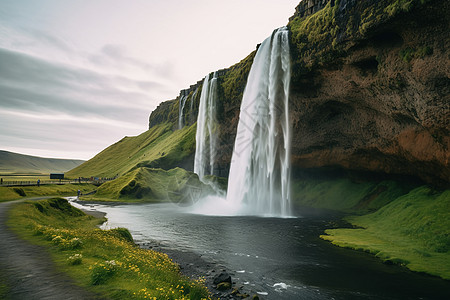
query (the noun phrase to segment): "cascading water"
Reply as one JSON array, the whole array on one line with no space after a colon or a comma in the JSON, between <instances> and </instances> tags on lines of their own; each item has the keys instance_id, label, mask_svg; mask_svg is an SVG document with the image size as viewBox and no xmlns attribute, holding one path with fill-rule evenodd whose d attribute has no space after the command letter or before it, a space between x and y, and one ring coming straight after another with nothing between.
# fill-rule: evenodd
<instances>
[{"instance_id":1,"label":"cascading water","mask_svg":"<svg viewBox=\"0 0 450 300\"><path fill-rule=\"evenodd\" d=\"M290 216L290 148L291 138L288 105L290 78L290 60L288 30L285 26L274 31L272 35L261 44L255 57L251 68L241 104L240 116L230 170L227 197L227 201L236 206L244 205L249 214L276 216Z\"/></svg>"},{"instance_id":2,"label":"cascading water","mask_svg":"<svg viewBox=\"0 0 450 300\"><path fill-rule=\"evenodd\" d=\"M179 104L179 116L178 125L179 129L182 129L184 126L184 116L183 116L185 104L188 97L189 96L182 94L184 95L180 95Z\"/></svg>"},{"instance_id":3,"label":"cascading water","mask_svg":"<svg viewBox=\"0 0 450 300\"><path fill-rule=\"evenodd\" d=\"M194 163L194 171L199 177L202 180L205 175L209 175L214 173L217 141L218 136L217 127L217 111L216 107L217 89L217 72L215 72L211 81L209 73L204 79L202 91L200 97L199 109L197 121L196 142L196 149Z\"/></svg>"},{"instance_id":4,"label":"cascading water","mask_svg":"<svg viewBox=\"0 0 450 300\"><path fill-rule=\"evenodd\" d=\"M198 90L198 88L196 88L191 98L190 107L190 113L192 113L194 105L195 98L197 94Z\"/></svg>"}]
</instances>

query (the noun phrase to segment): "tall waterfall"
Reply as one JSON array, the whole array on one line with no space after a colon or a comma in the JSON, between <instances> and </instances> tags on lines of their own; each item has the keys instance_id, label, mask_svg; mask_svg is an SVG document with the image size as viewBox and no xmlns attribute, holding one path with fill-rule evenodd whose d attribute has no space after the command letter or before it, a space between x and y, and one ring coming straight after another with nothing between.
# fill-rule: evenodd
<instances>
[{"instance_id":1,"label":"tall waterfall","mask_svg":"<svg viewBox=\"0 0 450 300\"><path fill-rule=\"evenodd\" d=\"M180 95L179 102L179 116L178 125L179 129L182 129L184 126L184 109L186 101L188 97L189 96L182 94L184 95Z\"/></svg>"},{"instance_id":2,"label":"tall waterfall","mask_svg":"<svg viewBox=\"0 0 450 300\"><path fill-rule=\"evenodd\" d=\"M216 102L217 94L217 72L215 72L211 80L209 74L205 77L200 98L199 109L197 121L196 142L196 149L194 163L194 172L198 174L199 178L202 179L206 175L213 174L214 170L214 164L215 160L218 135L217 128L217 106Z\"/></svg>"},{"instance_id":3,"label":"tall waterfall","mask_svg":"<svg viewBox=\"0 0 450 300\"><path fill-rule=\"evenodd\" d=\"M263 42L259 48L251 68L241 104L240 115L230 170L227 196L227 200L237 206L243 204L252 214L276 216L290 216L290 151L291 137L288 105L290 78L290 58L288 32L286 26L274 31L272 35Z\"/></svg>"}]
</instances>

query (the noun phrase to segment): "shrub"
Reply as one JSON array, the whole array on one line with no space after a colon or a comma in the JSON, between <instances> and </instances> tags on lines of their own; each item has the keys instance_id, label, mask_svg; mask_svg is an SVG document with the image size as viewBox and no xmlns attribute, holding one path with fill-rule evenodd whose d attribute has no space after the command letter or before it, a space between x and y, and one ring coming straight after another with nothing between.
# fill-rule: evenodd
<instances>
[{"instance_id":1,"label":"shrub","mask_svg":"<svg viewBox=\"0 0 450 300\"><path fill-rule=\"evenodd\" d=\"M69 241L69 245L70 249L76 249L81 248L83 244L81 240L78 238L73 238Z\"/></svg>"},{"instance_id":2,"label":"shrub","mask_svg":"<svg viewBox=\"0 0 450 300\"><path fill-rule=\"evenodd\" d=\"M117 265L115 261L111 260L112 261L105 261L104 263L96 264L90 268L92 270L91 277L91 284L94 285L98 285L106 283L106 281L114 275L117 269Z\"/></svg>"},{"instance_id":3,"label":"shrub","mask_svg":"<svg viewBox=\"0 0 450 300\"><path fill-rule=\"evenodd\" d=\"M67 260L69 265L80 265L82 262L82 254L75 254L71 256L69 256L69 258Z\"/></svg>"},{"instance_id":4,"label":"shrub","mask_svg":"<svg viewBox=\"0 0 450 300\"><path fill-rule=\"evenodd\" d=\"M110 229L109 231L115 236L124 239L129 242L132 243L134 243L133 237L127 228L117 227L119 228Z\"/></svg>"},{"instance_id":5,"label":"shrub","mask_svg":"<svg viewBox=\"0 0 450 300\"><path fill-rule=\"evenodd\" d=\"M402 59L404 61L408 63L414 58L422 58L429 55L433 54L433 48L432 48L428 46L424 46L420 48L412 48L408 47L401 50L400 49L399 55Z\"/></svg>"},{"instance_id":6,"label":"shrub","mask_svg":"<svg viewBox=\"0 0 450 300\"><path fill-rule=\"evenodd\" d=\"M80 210L76 208L69 204L69 203L66 199L60 198L53 198L48 200L47 199L48 204L53 208L61 211L68 215L73 216L84 216L85 214Z\"/></svg>"},{"instance_id":7,"label":"shrub","mask_svg":"<svg viewBox=\"0 0 450 300\"><path fill-rule=\"evenodd\" d=\"M14 188L14 191L19 195L23 197L27 196L26 195L25 191L21 188Z\"/></svg>"},{"instance_id":8,"label":"shrub","mask_svg":"<svg viewBox=\"0 0 450 300\"><path fill-rule=\"evenodd\" d=\"M33 203L34 206L42 213L44 212L44 208L41 204L36 202L37 203Z\"/></svg>"},{"instance_id":9,"label":"shrub","mask_svg":"<svg viewBox=\"0 0 450 300\"><path fill-rule=\"evenodd\" d=\"M77 249L81 248L83 244L81 240L82 239L76 238L76 237L69 240L70 239L66 239L59 235L52 237L52 243L56 245L62 250L70 250Z\"/></svg>"},{"instance_id":10,"label":"shrub","mask_svg":"<svg viewBox=\"0 0 450 300\"><path fill-rule=\"evenodd\" d=\"M51 241L55 244L58 245L64 242L65 241L62 237L58 235L58 236L53 237Z\"/></svg>"}]
</instances>

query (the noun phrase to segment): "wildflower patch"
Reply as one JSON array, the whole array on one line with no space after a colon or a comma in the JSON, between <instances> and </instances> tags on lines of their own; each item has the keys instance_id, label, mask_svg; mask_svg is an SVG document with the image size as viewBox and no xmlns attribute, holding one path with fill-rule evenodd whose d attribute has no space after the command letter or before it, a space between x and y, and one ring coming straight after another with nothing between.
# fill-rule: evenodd
<instances>
[{"instance_id":1,"label":"wildflower patch","mask_svg":"<svg viewBox=\"0 0 450 300\"><path fill-rule=\"evenodd\" d=\"M99 220L92 217L71 209L61 200L45 200L20 203L11 212L10 226L23 237L48 248L54 258L57 265L75 279L78 284L90 289L106 298L115 299L210 299L210 295L202 279L193 280L181 274L178 266L165 253L142 249L134 244L132 236L126 228L119 228L108 230L102 230L97 227Z\"/></svg>"}]
</instances>

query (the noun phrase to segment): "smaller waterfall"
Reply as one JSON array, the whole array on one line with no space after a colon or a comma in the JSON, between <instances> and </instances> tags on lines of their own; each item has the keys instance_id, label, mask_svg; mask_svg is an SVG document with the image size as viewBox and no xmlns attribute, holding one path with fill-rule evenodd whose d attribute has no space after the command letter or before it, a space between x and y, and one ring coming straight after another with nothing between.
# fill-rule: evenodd
<instances>
[{"instance_id":1,"label":"smaller waterfall","mask_svg":"<svg viewBox=\"0 0 450 300\"><path fill-rule=\"evenodd\" d=\"M178 128L181 129L184 127L184 109L188 96L183 94L184 95L180 95L179 102L179 115L178 124Z\"/></svg>"},{"instance_id":2,"label":"smaller waterfall","mask_svg":"<svg viewBox=\"0 0 450 300\"><path fill-rule=\"evenodd\" d=\"M191 98L190 105L190 113L192 113L194 105L195 98L197 94L198 90L198 88L196 88Z\"/></svg>"},{"instance_id":3,"label":"smaller waterfall","mask_svg":"<svg viewBox=\"0 0 450 300\"><path fill-rule=\"evenodd\" d=\"M227 200L237 206L245 206L250 214L277 216L290 216L290 143L291 139L288 106L290 75L290 60L288 31L285 26L277 30L261 44L255 57L250 71L241 106L240 115L230 170L227 196Z\"/></svg>"},{"instance_id":4,"label":"smaller waterfall","mask_svg":"<svg viewBox=\"0 0 450 300\"><path fill-rule=\"evenodd\" d=\"M194 171L199 177L202 180L205 175L213 174L215 165L216 151L218 135L217 128L217 103L216 105L217 97L217 72L214 72L213 77L211 80L209 74L205 77L200 97L199 110L197 120L196 143L196 149L194 163Z\"/></svg>"}]
</instances>

